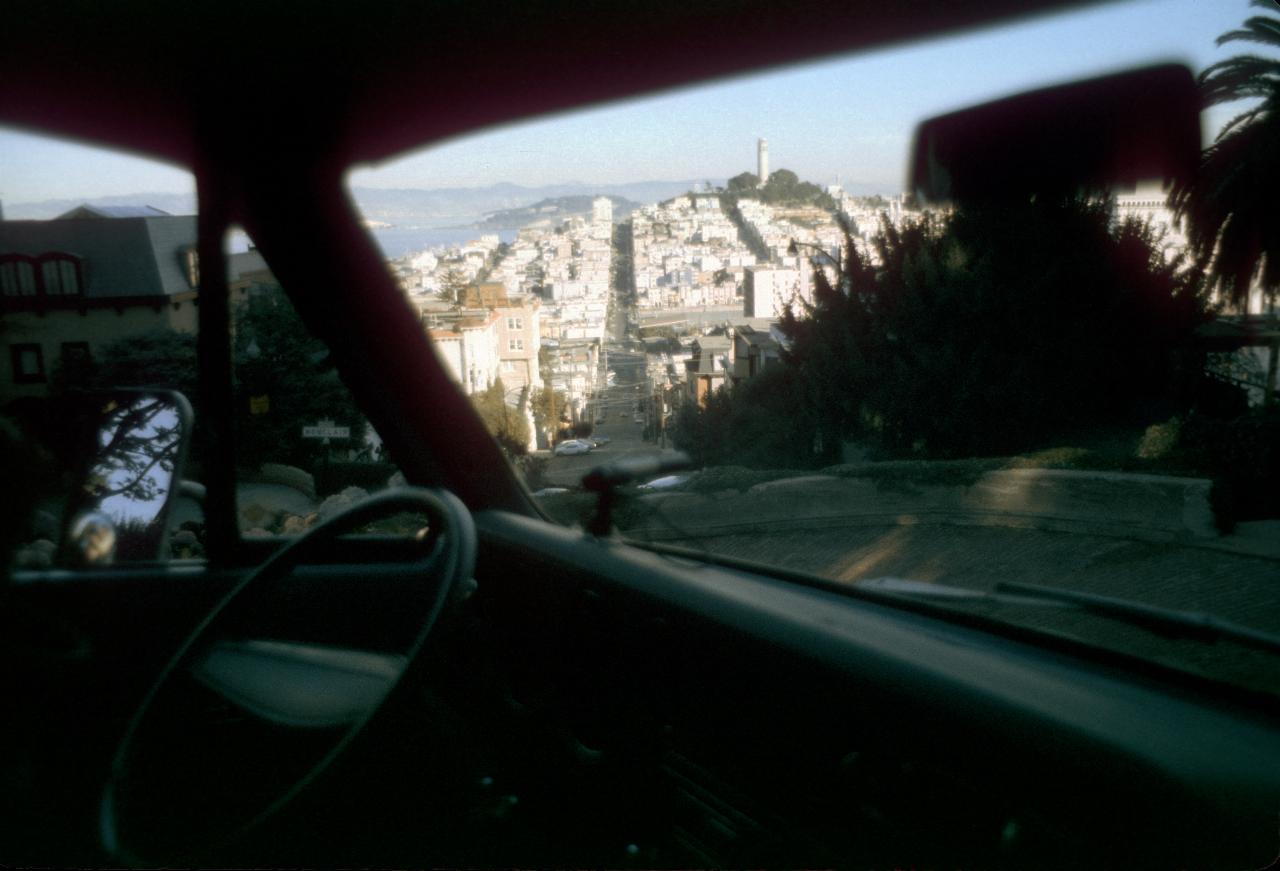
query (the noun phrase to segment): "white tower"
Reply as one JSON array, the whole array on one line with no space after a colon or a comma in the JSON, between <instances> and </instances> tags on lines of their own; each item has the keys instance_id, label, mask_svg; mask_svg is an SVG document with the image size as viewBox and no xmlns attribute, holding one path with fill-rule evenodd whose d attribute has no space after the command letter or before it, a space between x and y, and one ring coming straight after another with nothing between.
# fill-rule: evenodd
<instances>
[{"instance_id":1,"label":"white tower","mask_svg":"<svg viewBox=\"0 0 1280 871\"><path fill-rule=\"evenodd\" d=\"M600 196L592 200L592 212L593 222L601 224L610 224L612 221L612 202L608 197Z\"/></svg>"},{"instance_id":2,"label":"white tower","mask_svg":"<svg viewBox=\"0 0 1280 871\"><path fill-rule=\"evenodd\" d=\"M758 169L757 173L760 185L764 185L767 181L769 175L768 162L768 144L766 139L760 138L757 144L757 159Z\"/></svg>"}]
</instances>

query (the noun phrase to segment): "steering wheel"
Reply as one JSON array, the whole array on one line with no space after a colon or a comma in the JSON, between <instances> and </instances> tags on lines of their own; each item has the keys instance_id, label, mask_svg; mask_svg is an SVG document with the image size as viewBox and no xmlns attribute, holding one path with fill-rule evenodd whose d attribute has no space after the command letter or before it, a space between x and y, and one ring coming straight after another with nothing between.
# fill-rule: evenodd
<instances>
[{"instance_id":1,"label":"steering wheel","mask_svg":"<svg viewBox=\"0 0 1280 871\"><path fill-rule=\"evenodd\" d=\"M444 490L402 488L377 493L293 539L241 582L201 622L163 669L133 718L116 752L100 808L101 841L113 860L128 864L186 862L230 845L267 821L317 781L406 682L416 657L448 603L472 580L477 537L470 513L456 496ZM421 581L405 585L393 604L384 640L358 646L333 641L351 636L350 606L320 601L291 572L335 538L397 512L425 513L429 522L417 539L409 569Z\"/></svg>"}]
</instances>

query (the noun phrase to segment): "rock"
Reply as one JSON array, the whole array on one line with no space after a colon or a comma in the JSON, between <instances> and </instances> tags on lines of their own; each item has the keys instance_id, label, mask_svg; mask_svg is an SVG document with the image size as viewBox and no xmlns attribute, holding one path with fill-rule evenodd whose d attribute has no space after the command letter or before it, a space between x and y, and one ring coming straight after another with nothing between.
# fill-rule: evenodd
<instances>
[{"instance_id":1,"label":"rock","mask_svg":"<svg viewBox=\"0 0 1280 871\"><path fill-rule=\"evenodd\" d=\"M300 535L309 529L315 524L319 517L317 513L313 512L305 516L295 515L286 515L281 525L281 534L293 536Z\"/></svg>"},{"instance_id":2,"label":"rock","mask_svg":"<svg viewBox=\"0 0 1280 871\"><path fill-rule=\"evenodd\" d=\"M19 547L14 556L14 567L35 569L51 567L56 549L54 542L48 539L41 538Z\"/></svg>"},{"instance_id":3,"label":"rock","mask_svg":"<svg viewBox=\"0 0 1280 871\"><path fill-rule=\"evenodd\" d=\"M327 497L319 506L316 513L320 519L326 520L350 507L368 496L367 490L350 485L339 493Z\"/></svg>"},{"instance_id":4,"label":"rock","mask_svg":"<svg viewBox=\"0 0 1280 871\"><path fill-rule=\"evenodd\" d=\"M280 508L273 506L262 500L255 499L241 506L239 514L241 528L255 528L266 529L276 525L279 518L283 512Z\"/></svg>"},{"instance_id":5,"label":"rock","mask_svg":"<svg viewBox=\"0 0 1280 871\"><path fill-rule=\"evenodd\" d=\"M170 548L174 558L190 558L201 557L205 555L203 547L194 532L184 529L177 532L171 537Z\"/></svg>"}]
</instances>

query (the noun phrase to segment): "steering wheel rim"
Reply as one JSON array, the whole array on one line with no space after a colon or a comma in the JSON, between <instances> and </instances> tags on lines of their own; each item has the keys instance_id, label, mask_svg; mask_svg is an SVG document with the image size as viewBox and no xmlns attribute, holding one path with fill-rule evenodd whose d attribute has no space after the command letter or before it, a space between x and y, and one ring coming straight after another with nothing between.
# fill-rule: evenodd
<instances>
[{"instance_id":1,"label":"steering wheel rim","mask_svg":"<svg viewBox=\"0 0 1280 871\"><path fill-rule=\"evenodd\" d=\"M100 805L100 840L110 856L129 863L146 862L121 836L121 790L128 781L138 736L144 731L159 699L181 679L200 680L188 673L217 643L219 620L256 589L287 577L316 548L394 510L425 512L428 517L427 534L423 540L424 555L413 563L435 568L434 590L426 594L427 612L404 655L397 675L388 678L382 694L343 728L329 749L286 789L256 812L250 811L246 820L183 850L194 855L229 846L273 817L324 775L405 683L421 650L447 604L470 579L475 563L476 533L470 513L457 497L446 490L406 487L379 492L310 529L281 548L228 592L192 631L164 667L135 712L116 751ZM175 857L156 857L167 862Z\"/></svg>"}]
</instances>

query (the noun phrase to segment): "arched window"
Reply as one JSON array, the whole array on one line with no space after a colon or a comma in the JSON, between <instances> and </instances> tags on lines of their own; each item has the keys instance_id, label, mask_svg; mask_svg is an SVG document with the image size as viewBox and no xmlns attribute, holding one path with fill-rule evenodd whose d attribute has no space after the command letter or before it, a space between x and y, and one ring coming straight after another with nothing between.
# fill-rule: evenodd
<instances>
[{"instance_id":1,"label":"arched window","mask_svg":"<svg viewBox=\"0 0 1280 871\"><path fill-rule=\"evenodd\" d=\"M37 259L40 266L40 281L45 295L58 297L77 296L83 293L80 259L65 253L56 252L43 255Z\"/></svg>"},{"instance_id":2,"label":"arched window","mask_svg":"<svg viewBox=\"0 0 1280 871\"><path fill-rule=\"evenodd\" d=\"M33 259L22 255L11 254L0 256L0 295L7 297L31 297L37 294L36 272Z\"/></svg>"}]
</instances>

